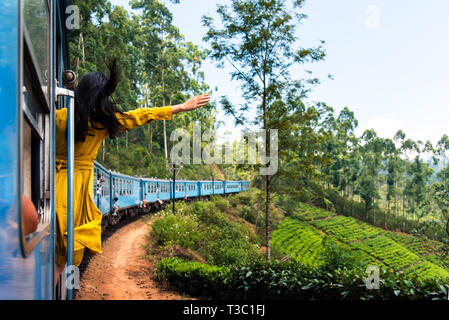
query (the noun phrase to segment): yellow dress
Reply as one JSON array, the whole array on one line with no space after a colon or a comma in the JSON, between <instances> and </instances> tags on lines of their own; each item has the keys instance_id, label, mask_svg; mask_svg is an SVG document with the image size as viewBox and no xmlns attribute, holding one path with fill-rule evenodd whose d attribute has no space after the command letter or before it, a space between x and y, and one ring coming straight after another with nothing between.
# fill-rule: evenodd
<instances>
[{"instance_id":1,"label":"yellow dress","mask_svg":"<svg viewBox=\"0 0 449 320\"><path fill-rule=\"evenodd\" d=\"M92 199L93 187L93 165L103 140L109 136L107 129L99 130L90 127L85 142L79 142L75 143L74 194L74 265L80 266L86 246L93 252L101 253L101 223L102 215ZM58 265L64 265L67 260L67 143L66 139L67 117L67 109L56 110L56 187L55 203L56 215L56 234L55 238L56 254L56 261ZM123 113L127 116L117 114L117 119L128 131L154 120L171 120L172 108L168 106L159 108L141 108Z\"/></svg>"}]
</instances>

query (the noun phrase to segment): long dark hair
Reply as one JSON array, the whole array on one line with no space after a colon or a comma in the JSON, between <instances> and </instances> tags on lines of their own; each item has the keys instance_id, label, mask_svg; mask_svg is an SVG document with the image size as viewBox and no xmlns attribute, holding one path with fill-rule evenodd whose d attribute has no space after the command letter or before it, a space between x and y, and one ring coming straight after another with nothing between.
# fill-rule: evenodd
<instances>
[{"instance_id":1,"label":"long dark hair","mask_svg":"<svg viewBox=\"0 0 449 320\"><path fill-rule=\"evenodd\" d=\"M119 132L123 128L116 118L116 114L124 114L111 99L110 101L110 97L116 89L118 82L118 72L115 58L107 65L110 74L109 79L104 73L98 72L92 72L84 76L80 81L75 93L75 141L85 141L86 136L89 135L88 131L90 122L92 128L99 130L108 130L110 138L114 138ZM98 127L99 123L102 127Z\"/></svg>"}]
</instances>

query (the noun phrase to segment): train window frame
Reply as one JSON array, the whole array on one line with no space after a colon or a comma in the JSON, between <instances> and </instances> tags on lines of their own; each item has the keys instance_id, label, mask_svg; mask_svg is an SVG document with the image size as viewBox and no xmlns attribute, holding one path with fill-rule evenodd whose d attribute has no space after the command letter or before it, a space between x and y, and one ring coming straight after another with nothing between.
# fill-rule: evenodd
<instances>
[{"instance_id":1,"label":"train window frame","mask_svg":"<svg viewBox=\"0 0 449 320\"><path fill-rule=\"evenodd\" d=\"M19 193L21 197L25 195L29 196L38 213L38 225L36 230L29 234L25 234L23 212L24 207L20 206L19 219L19 240L23 257L27 258L43 238L49 235L51 223L51 192L52 188L50 159L52 159L51 150L52 138L51 134L44 134L50 131L52 110L49 100L50 87L42 81L40 68L37 64L23 14L23 8L21 8L21 25L20 40L22 44L19 60L19 88L21 89L18 107L19 111L19 154L20 180ZM50 63L50 8L45 0L46 20L46 44L44 49L46 54L46 72L49 73ZM25 189L25 179L29 186L29 190ZM29 139L25 141L25 135L29 135ZM24 175L29 172L29 176ZM30 157L25 159L26 155Z\"/></svg>"}]
</instances>

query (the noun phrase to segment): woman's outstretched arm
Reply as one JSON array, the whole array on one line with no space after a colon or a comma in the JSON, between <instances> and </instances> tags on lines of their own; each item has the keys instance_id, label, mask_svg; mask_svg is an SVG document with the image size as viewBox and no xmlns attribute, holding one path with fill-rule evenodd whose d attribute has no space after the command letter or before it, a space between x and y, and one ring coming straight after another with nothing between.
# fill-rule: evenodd
<instances>
[{"instance_id":1,"label":"woman's outstretched arm","mask_svg":"<svg viewBox=\"0 0 449 320\"><path fill-rule=\"evenodd\" d=\"M210 101L210 96L207 94L203 94L205 95L201 95L195 96L186 101L185 103L172 106L172 114L176 114L176 113L194 110L205 105Z\"/></svg>"},{"instance_id":2,"label":"woman's outstretched arm","mask_svg":"<svg viewBox=\"0 0 449 320\"><path fill-rule=\"evenodd\" d=\"M210 96L206 94L193 97L189 99L184 103L172 106L168 106L156 108L139 108L131 111L125 112L121 114L117 113L116 117L119 122L123 127L123 130L132 130L151 121L166 120L171 120L172 114L194 110L203 106L207 104L210 100Z\"/></svg>"}]
</instances>

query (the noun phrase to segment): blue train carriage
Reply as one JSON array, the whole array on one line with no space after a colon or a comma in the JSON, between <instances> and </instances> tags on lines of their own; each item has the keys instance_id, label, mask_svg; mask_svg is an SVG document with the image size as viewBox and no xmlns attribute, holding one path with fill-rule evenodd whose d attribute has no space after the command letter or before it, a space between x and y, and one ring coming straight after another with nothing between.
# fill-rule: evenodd
<instances>
[{"instance_id":1,"label":"blue train carriage","mask_svg":"<svg viewBox=\"0 0 449 320\"><path fill-rule=\"evenodd\" d=\"M170 181L168 180L152 178L141 178L141 200L147 200L149 204L154 207L159 208L163 201L171 199L170 186Z\"/></svg>"},{"instance_id":2,"label":"blue train carriage","mask_svg":"<svg viewBox=\"0 0 449 320\"><path fill-rule=\"evenodd\" d=\"M212 185L213 181L211 180L204 180L200 181L200 186L201 196L209 196L213 194L213 189Z\"/></svg>"},{"instance_id":3,"label":"blue train carriage","mask_svg":"<svg viewBox=\"0 0 449 320\"><path fill-rule=\"evenodd\" d=\"M224 194L224 181L219 180L215 180L213 183L213 194L215 195L219 195Z\"/></svg>"},{"instance_id":4,"label":"blue train carriage","mask_svg":"<svg viewBox=\"0 0 449 320\"><path fill-rule=\"evenodd\" d=\"M196 181L188 180L175 180L175 199L187 199L190 197L196 197L197 190ZM171 188L173 188L173 181L171 181Z\"/></svg>"},{"instance_id":5,"label":"blue train carriage","mask_svg":"<svg viewBox=\"0 0 449 320\"><path fill-rule=\"evenodd\" d=\"M54 141L54 106L62 107L70 98L58 98L61 92L57 87L63 87L62 74L69 67L67 51L66 30L63 24L67 1L31 1L9 0L0 2L0 37L2 41L0 48L0 100L2 104L2 121L0 125L1 136L0 145L2 152L0 160L0 299L54 299L56 295L54 283L54 174L55 170ZM38 213L39 221L37 230L25 235L22 202L24 196L32 202Z\"/></svg>"},{"instance_id":6,"label":"blue train carriage","mask_svg":"<svg viewBox=\"0 0 449 320\"><path fill-rule=\"evenodd\" d=\"M225 186L225 192L226 194L237 193L241 191L242 191L242 186L240 181L226 181L224 182Z\"/></svg>"},{"instance_id":7,"label":"blue train carriage","mask_svg":"<svg viewBox=\"0 0 449 320\"><path fill-rule=\"evenodd\" d=\"M92 190L92 196L95 204L100 211L103 215L111 211L112 207L111 206L112 201L111 196L111 174L109 170L105 169L102 165L97 162L94 163Z\"/></svg>"},{"instance_id":8,"label":"blue train carriage","mask_svg":"<svg viewBox=\"0 0 449 320\"><path fill-rule=\"evenodd\" d=\"M175 199L180 199L184 198L185 192L185 185L182 181L178 180L175 180L175 188L174 186ZM173 181L171 181L171 190L173 194Z\"/></svg>"},{"instance_id":9,"label":"blue train carriage","mask_svg":"<svg viewBox=\"0 0 449 320\"><path fill-rule=\"evenodd\" d=\"M137 177L130 176L122 174L117 172L112 171L110 172L111 194L111 211L103 213L105 217L109 220L113 217L110 216L114 213L114 206L118 207L118 216L120 217L129 215L134 216L136 213L136 208L139 208L142 203L141 192L141 179ZM113 225L114 224L119 221L114 221ZM117 213L112 216L116 217Z\"/></svg>"},{"instance_id":10,"label":"blue train carriage","mask_svg":"<svg viewBox=\"0 0 449 320\"><path fill-rule=\"evenodd\" d=\"M187 198L198 198L200 194L199 185L198 186L198 181L190 180L185 180L186 190L186 194Z\"/></svg>"},{"instance_id":11,"label":"blue train carriage","mask_svg":"<svg viewBox=\"0 0 449 320\"><path fill-rule=\"evenodd\" d=\"M241 187L242 191L245 191L250 189L250 182L245 180L246 181L241 181Z\"/></svg>"}]
</instances>

